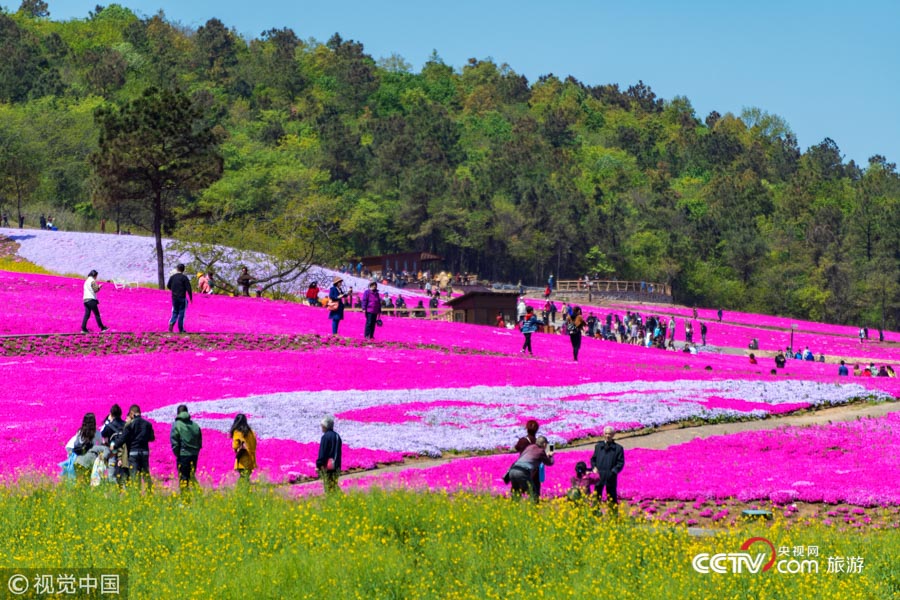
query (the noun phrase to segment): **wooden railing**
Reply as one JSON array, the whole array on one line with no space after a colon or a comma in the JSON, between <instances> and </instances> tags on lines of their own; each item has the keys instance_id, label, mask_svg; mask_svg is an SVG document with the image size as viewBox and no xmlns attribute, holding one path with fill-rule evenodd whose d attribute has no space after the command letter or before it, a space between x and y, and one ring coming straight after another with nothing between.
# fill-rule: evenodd
<instances>
[{"instance_id":1,"label":"wooden railing","mask_svg":"<svg viewBox=\"0 0 900 600\"><path fill-rule=\"evenodd\" d=\"M415 318L423 318L433 320L446 320L447 315L452 315L452 310L448 310L445 306L437 309L433 309L426 307L424 316L415 312L417 310L415 307L409 308L387 308L383 307L381 310L381 315L386 316L406 317ZM345 307L345 312L363 312L361 308L353 308ZM438 314L431 315L433 310Z\"/></svg>"},{"instance_id":2,"label":"wooden railing","mask_svg":"<svg viewBox=\"0 0 900 600\"><path fill-rule=\"evenodd\" d=\"M632 293L652 295L657 294L672 296L672 290L670 285L653 282L640 281L594 280L578 279L574 280L560 280L555 283L553 292L576 292L601 294L606 293Z\"/></svg>"}]
</instances>

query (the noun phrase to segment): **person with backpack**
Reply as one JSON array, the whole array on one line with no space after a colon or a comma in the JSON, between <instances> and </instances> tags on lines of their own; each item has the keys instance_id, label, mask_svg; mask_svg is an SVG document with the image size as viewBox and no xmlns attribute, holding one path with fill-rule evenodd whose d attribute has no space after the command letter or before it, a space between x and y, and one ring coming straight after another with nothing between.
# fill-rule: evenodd
<instances>
[{"instance_id":1,"label":"person with backpack","mask_svg":"<svg viewBox=\"0 0 900 600\"><path fill-rule=\"evenodd\" d=\"M323 482L325 494L329 495L339 491L338 480L340 474L341 466L342 440L334 429L334 416L326 415L321 422L322 435L316 465L320 478Z\"/></svg>"},{"instance_id":2,"label":"person with backpack","mask_svg":"<svg viewBox=\"0 0 900 600\"><path fill-rule=\"evenodd\" d=\"M109 414L104 423L101 433L102 438L105 444L111 447L123 432L126 423L122 418L122 409L118 404L114 404L110 409ZM108 459L107 474L109 479L123 485L127 477L127 468L123 467L123 464L127 465L127 454L121 447L116 451L111 451Z\"/></svg>"},{"instance_id":3,"label":"person with backpack","mask_svg":"<svg viewBox=\"0 0 900 600\"><path fill-rule=\"evenodd\" d=\"M527 306L524 318L521 327L521 331L524 336L524 342L520 353L524 354L527 350L529 356L533 356L531 341L532 334L538 330L538 320L535 314L532 306Z\"/></svg>"},{"instance_id":4,"label":"person with backpack","mask_svg":"<svg viewBox=\"0 0 900 600\"><path fill-rule=\"evenodd\" d=\"M569 336L573 351L573 360L577 363L582 339L582 335L585 323L582 317L582 312L581 308L576 306L572 310L571 316L567 316L565 321L566 327L566 332Z\"/></svg>"},{"instance_id":5,"label":"person with backpack","mask_svg":"<svg viewBox=\"0 0 900 600\"><path fill-rule=\"evenodd\" d=\"M170 438L171 447L176 460L179 479L179 486L181 491L188 489L191 483L196 481L195 475L202 443L202 433L199 426L191 420L187 406L183 404L176 409L176 420L171 429Z\"/></svg>"}]
</instances>

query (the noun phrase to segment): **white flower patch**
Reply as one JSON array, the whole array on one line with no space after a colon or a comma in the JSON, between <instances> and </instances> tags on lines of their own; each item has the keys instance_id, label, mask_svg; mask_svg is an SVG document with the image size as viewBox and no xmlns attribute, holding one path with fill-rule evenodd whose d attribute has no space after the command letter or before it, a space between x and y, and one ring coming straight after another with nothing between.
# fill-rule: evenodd
<instances>
[{"instance_id":1,"label":"white flower patch","mask_svg":"<svg viewBox=\"0 0 900 600\"><path fill-rule=\"evenodd\" d=\"M838 385L807 381L681 380L669 381L599 382L566 386L479 386L460 388L302 391L192 403L192 413L229 414L244 412L261 438L288 439L303 443L317 442L321 434L319 423L324 413L338 414L336 428L349 445L368 449L438 455L447 450L477 450L511 446L522 433L524 418L537 418L542 424L542 432L557 442L587 431L598 432L608 423L638 423L648 427L694 418L750 416L760 418L768 414L764 406L805 402L815 405L841 404L857 397L873 395L872 391L856 384ZM711 398L723 396L761 405L759 410L710 409L701 404ZM340 413L376 407L397 407L396 418L382 408L375 417L341 418ZM232 422L227 418L197 418L201 427L227 432ZM174 409L175 403L148 413L150 419L168 420ZM405 405L452 402L456 404L413 409ZM873 393L887 399L887 394Z\"/></svg>"}]
</instances>

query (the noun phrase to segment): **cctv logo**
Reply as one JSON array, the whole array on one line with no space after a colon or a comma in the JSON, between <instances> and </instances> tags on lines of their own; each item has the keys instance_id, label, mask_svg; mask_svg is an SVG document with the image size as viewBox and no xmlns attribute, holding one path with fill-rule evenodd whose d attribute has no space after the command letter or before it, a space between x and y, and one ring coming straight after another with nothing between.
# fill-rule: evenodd
<instances>
[{"instance_id":1,"label":"cctv logo","mask_svg":"<svg viewBox=\"0 0 900 600\"><path fill-rule=\"evenodd\" d=\"M767 538L755 537L749 539L742 544L741 549L746 552L721 553L713 554L701 553L694 556L692 563L694 570L701 574L716 573L739 573L747 572L755 574L767 571L772 568L776 560L776 551L774 545ZM753 555L746 551L756 542L761 542L767 545L770 552L768 562L764 562L767 556L764 552Z\"/></svg>"}]
</instances>

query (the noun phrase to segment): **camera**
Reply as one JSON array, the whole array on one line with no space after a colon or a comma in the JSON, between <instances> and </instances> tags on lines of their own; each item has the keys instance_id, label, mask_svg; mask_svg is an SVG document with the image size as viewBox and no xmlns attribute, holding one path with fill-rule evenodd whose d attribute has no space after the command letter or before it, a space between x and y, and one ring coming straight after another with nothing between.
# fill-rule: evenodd
<instances>
[{"instance_id":1,"label":"camera","mask_svg":"<svg viewBox=\"0 0 900 600\"><path fill-rule=\"evenodd\" d=\"M548 446L550 451L555 451L555 444L550 442Z\"/></svg>"}]
</instances>

